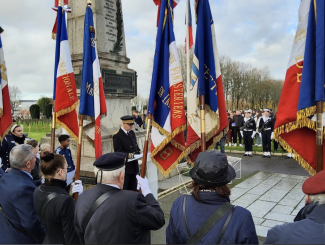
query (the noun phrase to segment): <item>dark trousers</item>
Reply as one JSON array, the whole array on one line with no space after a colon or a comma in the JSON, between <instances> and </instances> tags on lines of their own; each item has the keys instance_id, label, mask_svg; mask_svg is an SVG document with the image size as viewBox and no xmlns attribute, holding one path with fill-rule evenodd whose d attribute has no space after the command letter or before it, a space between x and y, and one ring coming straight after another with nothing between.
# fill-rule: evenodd
<instances>
[{"instance_id":1,"label":"dark trousers","mask_svg":"<svg viewBox=\"0 0 325 245\"><path fill-rule=\"evenodd\" d=\"M237 145L237 136L239 139L239 144L243 143L242 142L242 137L240 133L240 128L235 127L233 128L234 132L233 139L233 143L236 143Z\"/></svg>"},{"instance_id":2,"label":"dark trousers","mask_svg":"<svg viewBox=\"0 0 325 245\"><path fill-rule=\"evenodd\" d=\"M245 152L250 151L252 151L252 147L253 141L252 137L251 137L253 132L251 131L243 131L243 137L245 148Z\"/></svg>"},{"instance_id":3,"label":"dark trousers","mask_svg":"<svg viewBox=\"0 0 325 245\"><path fill-rule=\"evenodd\" d=\"M262 131L262 139L263 151L266 152L271 152L271 135L272 131L270 130L265 130L267 131Z\"/></svg>"},{"instance_id":4,"label":"dark trousers","mask_svg":"<svg viewBox=\"0 0 325 245\"><path fill-rule=\"evenodd\" d=\"M136 174L125 174L124 181L123 190L130 190L137 191L137 183Z\"/></svg>"}]
</instances>

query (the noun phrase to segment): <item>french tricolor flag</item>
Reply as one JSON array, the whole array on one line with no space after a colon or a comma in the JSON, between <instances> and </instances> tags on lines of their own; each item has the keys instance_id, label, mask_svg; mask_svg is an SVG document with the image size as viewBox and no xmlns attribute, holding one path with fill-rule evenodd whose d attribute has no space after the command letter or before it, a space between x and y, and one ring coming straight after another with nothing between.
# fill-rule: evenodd
<instances>
[{"instance_id":1,"label":"french tricolor flag","mask_svg":"<svg viewBox=\"0 0 325 245\"><path fill-rule=\"evenodd\" d=\"M95 150L95 155L96 159L102 155L101 127L100 122L101 116L106 116L107 111L105 98L102 79L99 62L95 39L95 32L92 9L89 5L86 9L84 28L84 38L82 76L81 86L80 91L80 100L79 115L83 116L87 119L95 122L94 138Z\"/></svg>"},{"instance_id":2,"label":"french tricolor flag","mask_svg":"<svg viewBox=\"0 0 325 245\"><path fill-rule=\"evenodd\" d=\"M192 18L191 9L190 0L188 0L188 6L189 6L187 15L189 16L188 30L189 34L189 48L190 50L193 45L193 39L192 22ZM187 41L185 38L185 53L187 53ZM185 25L186 23L186 17L185 19Z\"/></svg>"},{"instance_id":3,"label":"french tricolor flag","mask_svg":"<svg viewBox=\"0 0 325 245\"><path fill-rule=\"evenodd\" d=\"M76 86L74 76L72 65L67 32L66 23L66 15L62 13L62 7L58 7L58 17L56 41L55 67L54 78L54 88L53 99L55 102L54 106L54 110L56 113L57 120L56 121L58 125L67 130L70 135L78 142L78 135L79 131L77 115L76 110L75 110L78 105L78 99L76 90Z\"/></svg>"},{"instance_id":4,"label":"french tricolor flag","mask_svg":"<svg viewBox=\"0 0 325 245\"><path fill-rule=\"evenodd\" d=\"M4 58L3 45L2 47L1 34L0 36L0 85L1 89L0 98L0 139L1 143L2 141L5 136L9 131L12 123L11 106L10 101L8 84L7 71Z\"/></svg>"}]
</instances>

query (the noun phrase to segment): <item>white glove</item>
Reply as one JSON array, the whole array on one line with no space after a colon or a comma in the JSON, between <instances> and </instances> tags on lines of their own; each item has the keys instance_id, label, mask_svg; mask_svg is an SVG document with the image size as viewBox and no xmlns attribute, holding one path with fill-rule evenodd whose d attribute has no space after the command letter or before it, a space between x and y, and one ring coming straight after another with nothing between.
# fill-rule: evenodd
<instances>
[{"instance_id":1,"label":"white glove","mask_svg":"<svg viewBox=\"0 0 325 245\"><path fill-rule=\"evenodd\" d=\"M145 196L151 193L152 193L149 187L149 183L147 178L145 177L146 178L142 178L138 175L136 176L138 183L138 185L141 189L142 194Z\"/></svg>"},{"instance_id":2,"label":"white glove","mask_svg":"<svg viewBox=\"0 0 325 245\"><path fill-rule=\"evenodd\" d=\"M241 130L240 133L243 139L243 132Z\"/></svg>"},{"instance_id":3,"label":"white glove","mask_svg":"<svg viewBox=\"0 0 325 245\"><path fill-rule=\"evenodd\" d=\"M261 133L260 132L259 135L261 139L262 137Z\"/></svg>"},{"instance_id":4,"label":"white glove","mask_svg":"<svg viewBox=\"0 0 325 245\"><path fill-rule=\"evenodd\" d=\"M253 140L256 134L256 131L253 131L253 133L251 137Z\"/></svg>"},{"instance_id":5,"label":"white glove","mask_svg":"<svg viewBox=\"0 0 325 245\"><path fill-rule=\"evenodd\" d=\"M271 134L271 139L273 139L273 131Z\"/></svg>"},{"instance_id":6,"label":"white glove","mask_svg":"<svg viewBox=\"0 0 325 245\"><path fill-rule=\"evenodd\" d=\"M76 181L71 183L72 187L72 194L74 193L78 193L79 195L83 193L83 188L82 181L80 180L76 180Z\"/></svg>"}]
</instances>

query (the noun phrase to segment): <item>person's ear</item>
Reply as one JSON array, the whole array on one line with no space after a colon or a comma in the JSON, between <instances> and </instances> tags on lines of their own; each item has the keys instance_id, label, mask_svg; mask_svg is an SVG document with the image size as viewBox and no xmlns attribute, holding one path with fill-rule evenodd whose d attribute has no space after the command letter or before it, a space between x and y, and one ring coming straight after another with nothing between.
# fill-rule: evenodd
<instances>
[{"instance_id":1,"label":"person's ear","mask_svg":"<svg viewBox=\"0 0 325 245\"><path fill-rule=\"evenodd\" d=\"M305 200L305 205L306 205L310 203L310 196L308 195L306 195Z\"/></svg>"},{"instance_id":2,"label":"person's ear","mask_svg":"<svg viewBox=\"0 0 325 245\"><path fill-rule=\"evenodd\" d=\"M122 172L119 174L118 180L120 183L124 183L124 171L120 171Z\"/></svg>"},{"instance_id":3,"label":"person's ear","mask_svg":"<svg viewBox=\"0 0 325 245\"><path fill-rule=\"evenodd\" d=\"M30 167L31 169L31 161L27 161L25 164L25 168L29 169Z\"/></svg>"}]
</instances>

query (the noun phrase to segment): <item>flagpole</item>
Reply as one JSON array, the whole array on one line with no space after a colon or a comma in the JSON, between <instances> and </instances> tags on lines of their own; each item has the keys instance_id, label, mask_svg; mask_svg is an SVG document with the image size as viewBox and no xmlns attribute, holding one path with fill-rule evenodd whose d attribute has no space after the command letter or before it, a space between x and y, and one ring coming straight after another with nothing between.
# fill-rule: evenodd
<instances>
[{"instance_id":1,"label":"flagpole","mask_svg":"<svg viewBox=\"0 0 325 245\"><path fill-rule=\"evenodd\" d=\"M144 145L143 156L141 170L141 177L144 178L146 174L147 157L148 153L148 148L150 132L151 127L152 115L153 114L149 113L147 119L147 129L145 141Z\"/></svg>"},{"instance_id":2,"label":"flagpole","mask_svg":"<svg viewBox=\"0 0 325 245\"><path fill-rule=\"evenodd\" d=\"M80 175L81 157L82 142L83 128L83 117L79 115L79 136L78 141L77 154L76 171L75 176L75 180L79 180L80 179ZM78 196L78 193L75 193L74 195L74 199L77 200Z\"/></svg>"},{"instance_id":3,"label":"flagpole","mask_svg":"<svg viewBox=\"0 0 325 245\"><path fill-rule=\"evenodd\" d=\"M323 108L324 102L322 101L318 101L316 105L316 112L317 118L316 122L317 126L316 143L316 172L321 172L319 171L323 170Z\"/></svg>"},{"instance_id":4,"label":"flagpole","mask_svg":"<svg viewBox=\"0 0 325 245\"><path fill-rule=\"evenodd\" d=\"M206 140L205 119L205 97L204 95L200 95L199 99L200 101L200 116L201 134L201 152L207 151L206 150Z\"/></svg>"},{"instance_id":5,"label":"flagpole","mask_svg":"<svg viewBox=\"0 0 325 245\"><path fill-rule=\"evenodd\" d=\"M55 100L53 100L52 117L52 123L51 127L52 125L51 132L51 152L54 153L55 149L55 135L56 119L55 104ZM61 0L58 0L58 7L61 7ZM54 89L56 89L55 87ZM54 92L55 94L55 91Z\"/></svg>"},{"instance_id":6,"label":"flagpole","mask_svg":"<svg viewBox=\"0 0 325 245\"><path fill-rule=\"evenodd\" d=\"M187 99L188 101L189 97L188 95L190 90L190 80L191 82L190 75L190 59L189 42L189 0L187 0L186 5L186 46L187 54L186 52L187 66ZM189 104L188 102L187 104Z\"/></svg>"},{"instance_id":7,"label":"flagpole","mask_svg":"<svg viewBox=\"0 0 325 245\"><path fill-rule=\"evenodd\" d=\"M55 147L55 134L56 118L56 114L55 109L54 107L55 103L53 103L52 119L51 132L51 152L54 153Z\"/></svg>"}]
</instances>

